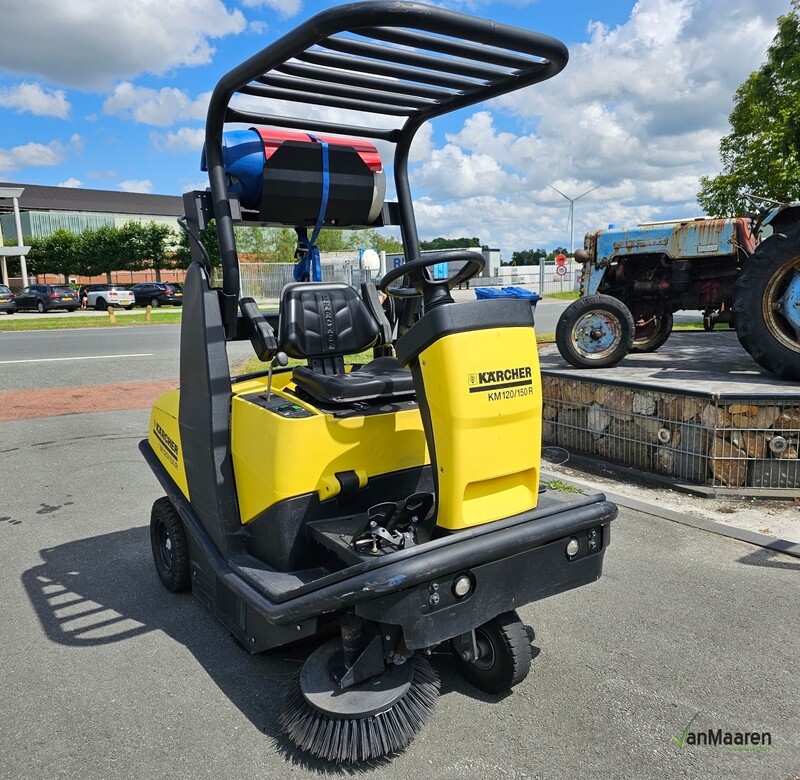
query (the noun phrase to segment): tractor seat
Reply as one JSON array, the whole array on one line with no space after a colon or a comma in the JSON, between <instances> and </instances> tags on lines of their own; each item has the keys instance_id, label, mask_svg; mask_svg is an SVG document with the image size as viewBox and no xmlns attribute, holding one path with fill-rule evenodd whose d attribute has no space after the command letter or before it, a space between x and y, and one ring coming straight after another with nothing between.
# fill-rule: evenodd
<instances>
[{"instance_id":1,"label":"tractor seat","mask_svg":"<svg viewBox=\"0 0 800 780\"><path fill-rule=\"evenodd\" d=\"M355 367L349 372L345 371L344 356L359 353L378 343L380 335L379 325L363 301L352 287L343 283L302 282L287 284L282 291L279 322L279 343L288 356L308 360L308 366L297 366L292 370L296 387L318 401L334 404L376 401L403 400L413 397L414 389L411 372L394 357L379 357L361 367Z\"/></svg>"}]
</instances>

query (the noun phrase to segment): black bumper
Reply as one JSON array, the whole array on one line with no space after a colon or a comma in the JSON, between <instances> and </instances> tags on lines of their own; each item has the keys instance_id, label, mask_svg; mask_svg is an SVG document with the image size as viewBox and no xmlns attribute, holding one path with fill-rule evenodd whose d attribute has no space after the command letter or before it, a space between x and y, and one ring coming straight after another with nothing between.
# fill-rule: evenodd
<instances>
[{"instance_id":1,"label":"black bumper","mask_svg":"<svg viewBox=\"0 0 800 780\"><path fill-rule=\"evenodd\" d=\"M370 559L303 584L275 599L251 577L243 577L235 563L226 561L203 528L191 506L164 469L145 440L139 447L184 521L193 555L193 589L230 628L232 616L241 615L237 633L250 634L247 612L275 627L281 638L273 642L261 636L256 643L262 649L306 636L321 615L351 608L367 619L402 626L408 648L421 648L455 637L510 609L595 581L601 574L603 557L610 540L608 523L617 516L617 507L601 495L581 496L567 504L558 502L522 515L470 529L383 557ZM471 594L460 600L452 592L453 579L466 573L475 583ZM565 546L573 537L579 541L579 552L570 559ZM594 530L595 549L590 551L589 538Z\"/></svg>"}]
</instances>

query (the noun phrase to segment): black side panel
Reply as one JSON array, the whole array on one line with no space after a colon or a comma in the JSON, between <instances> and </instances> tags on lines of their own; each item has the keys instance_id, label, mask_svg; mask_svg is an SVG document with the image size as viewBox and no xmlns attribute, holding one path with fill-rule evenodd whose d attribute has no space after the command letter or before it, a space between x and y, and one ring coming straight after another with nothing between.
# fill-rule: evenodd
<instances>
[{"instance_id":1,"label":"black side panel","mask_svg":"<svg viewBox=\"0 0 800 780\"><path fill-rule=\"evenodd\" d=\"M230 451L230 420L231 386L225 338L217 291L210 289L205 270L195 261L186 274L181 332L179 423L190 501L202 525L223 555L230 553L232 538L239 528L239 517Z\"/></svg>"},{"instance_id":2,"label":"black side panel","mask_svg":"<svg viewBox=\"0 0 800 780\"><path fill-rule=\"evenodd\" d=\"M534 327L533 311L529 302L521 299L501 299L476 301L442 305L430 310L405 333L395 344L397 357L404 366L414 362L420 353L437 340L447 335L463 332L511 327Z\"/></svg>"}]
</instances>

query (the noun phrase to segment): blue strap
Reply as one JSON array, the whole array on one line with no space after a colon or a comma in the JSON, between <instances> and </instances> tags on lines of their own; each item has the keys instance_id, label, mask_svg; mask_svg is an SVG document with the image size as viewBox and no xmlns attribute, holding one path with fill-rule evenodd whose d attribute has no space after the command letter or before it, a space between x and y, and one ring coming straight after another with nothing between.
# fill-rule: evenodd
<instances>
[{"instance_id":1,"label":"blue strap","mask_svg":"<svg viewBox=\"0 0 800 780\"><path fill-rule=\"evenodd\" d=\"M319 211L316 223L310 238L308 237L306 229L297 229L299 243L304 249L303 255L293 269L293 276L296 281L322 281L320 252L315 243L323 224L328 202L330 186L329 157L329 149L328 142L317 138L312 133L307 133L308 137L313 141L321 144L322 160L322 191Z\"/></svg>"}]
</instances>

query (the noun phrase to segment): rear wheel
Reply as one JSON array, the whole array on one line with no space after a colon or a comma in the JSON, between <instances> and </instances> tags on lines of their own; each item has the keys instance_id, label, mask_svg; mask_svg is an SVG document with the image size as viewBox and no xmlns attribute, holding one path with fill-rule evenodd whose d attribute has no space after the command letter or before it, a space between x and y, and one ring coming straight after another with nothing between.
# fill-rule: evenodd
<instances>
[{"instance_id":1,"label":"rear wheel","mask_svg":"<svg viewBox=\"0 0 800 780\"><path fill-rule=\"evenodd\" d=\"M37 310L40 314L46 312L47 310L43 302L42 301L38 301L36 306Z\"/></svg>"},{"instance_id":2,"label":"rear wheel","mask_svg":"<svg viewBox=\"0 0 800 780\"><path fill-rule=\"evenodd\" d=\"M151 307L153 308L157 308L161 306L160 300L157 298L153 298L150 303Z\"/></svg>"},{"instance_id":3,"label":"rear wheel","mask_svg":"<svg viewBox=\"0 0 800 780\"><path fill-rule=\"evenodd\" d=\"M614 366L627 355L631 348L634 336L634 323L631 313L622 302L611 296L596 294L578 299L568 306L562 314L556 326L556 344L561 355L569 363L578 368L604 368Z\"/></svg>"},{"instance_id":4,"label":"rear wheel","mask_svg":"<svg viewBox=\"0 0 800 780\"><path fill-rule=\"evenodd\" d=\"M634 324L634 337L630 353L646 353L653 352L663 345L670 335L673 328L673 313L648 315L638 318Z\"/></svg>"},{"instance_id":5,"label":"rear wheel","mask_svg":"<svg viewBox=\"0 0 800 780\"><path fill-rule=\"evenodd\" d=\"M164 586L173 593L187 590L190 586L188 547L182 521L168 498L164 497L154 502L151 512L150 534L152 551L156 570Z\"/></svg>"},{"instance_id":6,"label":"rear wheel","mask_svg":"<svg viewBox=\"0 0 800 780\"><path fill-rule=\"evenodd\" d=\"M800 227L794 227L784 233L776 233L764 241L746 263L736 282L733 308L736 315L737 335L741 344L759 365L781 378L800 381Z\"/></svg>"},{"instance_id":7,"label":"rear wheel","mask_svg":"<svg viewBox=\"0 0 800 780\"><path fill-rule=\"evenodd\" d=\"M532 655L530 634L516 612L512 610L496 617L475 629L476 640L481 656L474 660L468 660L456 653L456 662L462 674L476 687L488 693L500 693L520 683L529 673Z\"/></svg>"}]
</instances>

